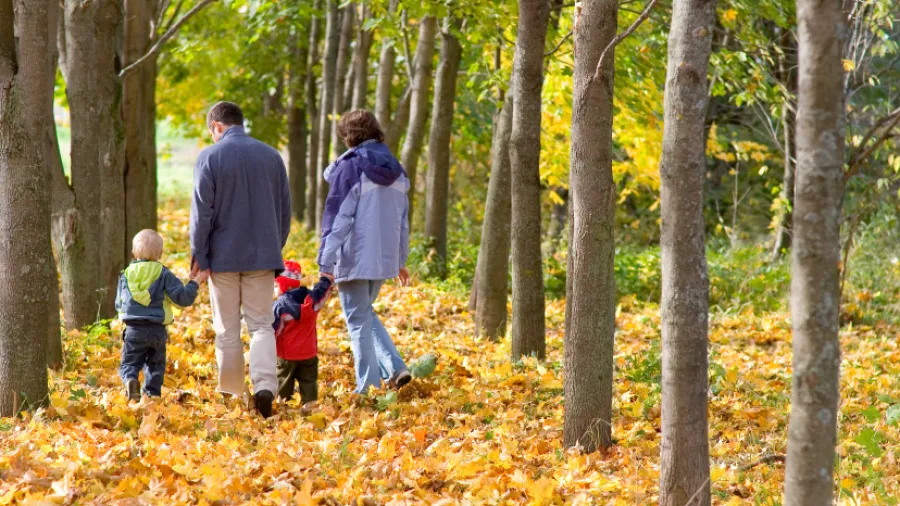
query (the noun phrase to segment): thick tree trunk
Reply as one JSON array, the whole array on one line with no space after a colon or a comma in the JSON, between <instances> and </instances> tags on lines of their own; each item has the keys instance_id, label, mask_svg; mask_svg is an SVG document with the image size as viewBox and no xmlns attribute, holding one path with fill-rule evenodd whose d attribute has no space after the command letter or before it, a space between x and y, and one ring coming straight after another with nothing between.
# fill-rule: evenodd
<instances>
[{"instance_id":1,"label":"thick tree trunk","mask_svg":"<svg viewBox=\"0 0 900 506\"><path fill-rule=\"evenodd\" d=\"M832 504L837 412L839 406L839 377L840 355L839 330L839 279L841 204L843 192L844 128L843 73L841 55L844 19L839 1L797 0L799 64L797 124L797 162L793 229L791 307L793 327L793 374L785 483L785 505Z\"/></svg>"},{"instance_id":2,"label":"thick tree trunk","mask_svg":"<svg viewBox=\"0 0 900 506\"><path fill-rule=\"evenodd\" d=\"M319 176L318 157L320 142L320 134L321 122L319 105L317 99L317 82L315 68L319 61L319 44L321 37L321 16L314 15L310 21L309 58L307 63L306 86L306 107L308 112L310 127L307 161L306 228L310 231L315 231L317 223L317 196ZM313 7L316 12L321 6L321 0L315 0Z\"/></svg>"},{"instance_id":3,"label":"thick tree trunk","mask_svg":"<svg viewBox=\"0 0 900 506\"><path fill-rule=\"evenodd\" d=\"M0 417L14 416L23 408L45 404L48 400L46 319L38 316L51 304L52 286L48 282L50 270L50 187L47 183L50 174L45 159L45 126L54 118L43 115L53 98L48 54L52 44L48 0L0 0L0 122L3 126L0 130Z\"/></svg>"},{"instance_id":4,"label":"thick tree trunk","mask_svg":"<svg viewBox=\"0 0 900 506\"><path fill-rule=\"evenodd\" d=\"M308 52L308 43L297 37L295 41L294 54L290 69L288 108L288 168L291 197L292 214L298 222L303 222L305 215L307 174L307 113L305 105L305 92Z\"/></svg>"},{"instance_id":5,"label":"thick tree trunk","mask_svg":"<svg viewBox=\"0 0 900 506\"><path fill-rule=\"evenodd\" d=\"M661 307L662 329L662 422L660 504L664 506L710 505L707 406L708 376L708 303L709 285L705 253L703 205L703 188L706 169L705 145L705 122L708 98L707 74L716 4L715 0L675 0L669 37L667 79L665 89L665 125L660 169L661 181L661 260L663 281Z\"/></svg>"},{"instance_id":6,"label":"thick tree trunk","mask_svg":"<svg viewBox=\"0 0 900 506\"><path fill-rule=\"evenodd\" d=\"M316 203L316 229L320 228L325 201L328 191L328 185L323 178L323 173L330 160L331 134L331 123L330 114L333 109L335 101L335 75L338 58L338 47L340 43L340 15L338 9L338 0L327 0L327 7L325 41L325 46L323 58L323 77L320 110L318 160L318 166L316 170L318 175L316 189L317 196Z\"/></svg>"},{"instance_id":7,"label":"thick tree trunk","mask_svg":"<svg viewBox=\"0 0 900 506\"><path fill-rule=\"evenodd\" d=\"M791 57L796 49L796 45L792 33L785 29L781 38L784 50L784 56L779 61L779 71L780 77L786 89L781 118L783 129L784 170L781 195L782 207L779 212L778 223L773 250L773 258L778 259L787 250L791 247L794 193L795 151L795 120L796 114L794 96L796 92L796 74L793 69L796 65L795 58Z\"/></svg>"},{"instance_id":8,"label":"thick tree trunk","mask_svg":"<svg viewBox=\"0 0 900 506\"><path fill-rule=\"evenodd\" d=\"M616 191L612 173L612 146L614 55L608 54L598 80L593 78L600 55L616 34L618 4L615 0L585 0L574 32L575 58L570 177L572 220L568 259L567 306L564 347L564 443L566 447L579 446L590 452L611 445L612 387L616 297L614 271L615 240L614 236Z\"/></svg>"},{"instance_id":9,"label":"thick tree trunk","mask_svg":"<svg viewBox=\"0 0 900 506\"><path fill-rule=\"evenodd\" d=\"M382 38L382 46L380 55L376 87L376 98L375 115L386 134L390 130L392 114L391 103L395 62L395 58L396 54L393 41L387 37ZM399 0L391 0L389 7L389 15L393 15L398 10Z\"/></svg>"},{"instance_id":10,"label":"thick tree trunk","mask_svg":"<svg viewBox=\"0 0 900 506\"><path fill-rule=\"evenodd\" d=\"M341 20L341 27L335 76L333 115L331 129L332 159L337 159L347 148L337 133L337 120L346 111L345 96L345 89L351 54L350 47L354 33L354 25L356 13L355 5L351 4L342 9Z\"/></svg>"},{"instance_id":11,"label":"thick tree trunk","mask_svg":"<svg viewBox=\"0 0 900 506\"><path fill-rule=\"evenodd\" d=\"M368 82L369 56L374 34L371 30L364 30L365 21L368 15L368 7L364 6L362 18L358 24L358 31L356 44L353 57L353 75L354 83L351 104L349 109L365 109L367 106Z\"/></svg>"},{"instance_id":12,"label":"thick tree trunk","mask_svg":"<svg viewBox=\"0 0 900 506\"><path fill-rule=\"evenodd\" d=\"M528 355L536 355L543 360L545 353L545 331L543 269L541 254L541 217L539 163L540 159L541 98L543 79L543 57L548 23L549 7L548 0L520 0L514 68L514 103L510 144L510 154L512 190L512 261L513 283L512 344L512 360Z\"/></svg>"},{"instance_id":13,"label":"thick tree trunk","mask_svg":"<svg viewBox=\"0 0 900 506\"><path fill-rule=\"evenodd\" d=\"M83 327L100 318L112 316L117 277L122 268L125 239L123 156L123 134L119 117L120 90L116 73L116 34L123 15L116 0L65 1L65 32L67 95L71 113L71 183L74 198L71 206L56 215L54 226L63 281L62 285L66 325L70 329Z\"/></svg>"},{"instance_id":14,"label":"thick tree trunk","mask_svg":"<svg viewBox=\"0 0 900 506\"><path fill-rule=\"evenodd\" d=\"M124 179L125 203L124 207L125 223L123 261L131 259L131 238L143 229L157 229L157 173L155 88L156 84L157 62L155 57L151 57L123 79L122 87L125 140ZM130 65L146 54L150 48L152 40L151 24L156 10L151 0L125 0L123 52L125 66Z\"/></svg>"},{"instance_id":15,"label":"thick tree trunk","mask_svg":"<svg viewBox=\"0 0 900 506\"><path fill-rule=\"evenodd\" d=\"M509 152L513 105L513 91L509 88L501 109L495 115L495 123L491 148L491 171L475 279L474 297L476 334L482 334L495 343L505 336L508 316L508 282L511 230L511 182Z\"/></svg>"},{"instance_id":16,"label":"thick tree trunk","mask_svg":"<svg viewBox=\"0 0 900 506\"><path fill-rule=\"evenodd\" d=\"M444 22L441 38L440 58L437 73L429 138L428 162L429 166L427 178L425 236L428 248L434 251L433 259L440 277L445 279L447 270L447 229L451 136L456 90L456 85L462 50L460 43L453 32L460 25L447 18Z\"/></svg>"},{"instance_id":17,"label":"thick tree trunk","mask_svg":"<svg viewBox=\"0 0 900 506\"><path fill-rule=\"evenodd\" d=\"M432 16L425 16L420 21L419 34L414 61L415 72L411 89L409 121L406 135L401 154L401 162L407 172L410 181L409 204L409 215L411 229L415 210L416 180L417 169L425 134L429 111L428 107L430 90L432 81L433 63L437 25L436 19Z\"/></svg>"}]
</instances>

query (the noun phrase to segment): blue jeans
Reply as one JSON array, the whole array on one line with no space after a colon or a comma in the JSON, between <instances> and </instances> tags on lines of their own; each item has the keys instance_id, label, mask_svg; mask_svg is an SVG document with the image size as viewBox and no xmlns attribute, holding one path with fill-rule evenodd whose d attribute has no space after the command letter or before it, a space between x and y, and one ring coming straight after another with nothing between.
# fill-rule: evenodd
<instances>
[{"instance_id":1,"label":"blue jeans","mask_svg":"<svg viewBox=\"0 0 900 506\"><path fill-rule=\"evenodd\" d=\"M166 352L167 332L164 325L142 325L140 326L126 326L123 338L123 344L120 369L120 376L125 384L132 379L137 379L142 369L144 373L144 381L143 392L149 396L160 396L166 367Z\"/></svg>"},{"instance_id":2,"label":"blue jeans","mask_svg":"<svg viewBox=\"0 0 900 506\"><path fill-rule=\"evenodd\" d=\"M381 387L381 382L391 380L400 372L406 370L406 366L387 331L374 311L373 306L384 280L354 280L338 284L339 296L350 336L354 359L356 379L356 393L363 394L367 393L370 387Z\"/></svg>"}]
</instances>

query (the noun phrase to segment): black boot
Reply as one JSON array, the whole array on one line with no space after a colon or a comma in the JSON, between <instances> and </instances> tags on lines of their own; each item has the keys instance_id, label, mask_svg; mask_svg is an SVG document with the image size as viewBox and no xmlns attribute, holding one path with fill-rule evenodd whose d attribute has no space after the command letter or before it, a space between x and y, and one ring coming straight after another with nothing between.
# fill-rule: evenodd
<instances>
[{"instance_id":1,"label":"black boot","mask_svg":"<svg viewBox=\"0 0 900 506\"><path fill-rule=\"evenodd\" d=\"M273 407L274 395L269 390L263 390L254 394L255 407L264 418L268 418L272 416L273 412Z\"/></svg>"},{"instance_id":2,"label":"black boot","mask_svg":"<svg viewBox=\"0 0 900 506\"><path fill-rule=\"evenodd\" d=\"M128 396L129 400L136 402L141 402L141 388L139 383L137 379L129 379L126 384L126 392Z\"/></svg>"}]
</instances>

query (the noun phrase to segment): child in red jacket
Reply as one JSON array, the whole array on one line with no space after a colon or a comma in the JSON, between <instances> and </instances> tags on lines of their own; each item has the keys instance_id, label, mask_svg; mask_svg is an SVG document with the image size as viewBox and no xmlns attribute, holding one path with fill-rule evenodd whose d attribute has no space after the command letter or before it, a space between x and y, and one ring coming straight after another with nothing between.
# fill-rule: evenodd
<instances>
[{"instance_id":1,"label":"child in red jacket","mask_svg":"<svg viewBox=\"0 0 900 506\"><path fill-rule=\"evenodd\" d=\"M275 280L278 297L273 306L277 354L277 373L279 384L278 396L284 399L289 399L293 396L295 382L299 383L299 388L303 404L317 400L317 382L318 368L316 322L318 312L324 304L333 284L333 278L323 275L311 290L301 285L302 275L300 264L290 261L284 263L285 269Z\"/></svg>"}]
</instances>

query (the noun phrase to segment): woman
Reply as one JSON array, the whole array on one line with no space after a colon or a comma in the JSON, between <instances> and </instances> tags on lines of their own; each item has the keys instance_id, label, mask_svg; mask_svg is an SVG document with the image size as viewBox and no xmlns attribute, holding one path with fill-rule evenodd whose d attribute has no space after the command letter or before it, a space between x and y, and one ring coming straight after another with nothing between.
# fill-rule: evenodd
<instances>
[{"instance_id":1,"label":"woman","mask_svg":"<svg viewBox=\"0 0 900 506\"><path fill-rule=\"evenodd\" d=\"M409 284L409 275L406 265L409 250L408 201L407 195L410 185L406 172L384 143L384 134L377 120L370 111L356 110L342 116L337 127L338 134L349 149L325 170L324 176L330 187L322 220L322 236L318 262L322 273L334 276L351 340L356 376L356 393L366 394L370 387L381 387L382 380L392 387L399 388L408 383L412 377L387 331L372 308L385 280L397 277L404 286Z\"/></svg>"}]
</instances>

